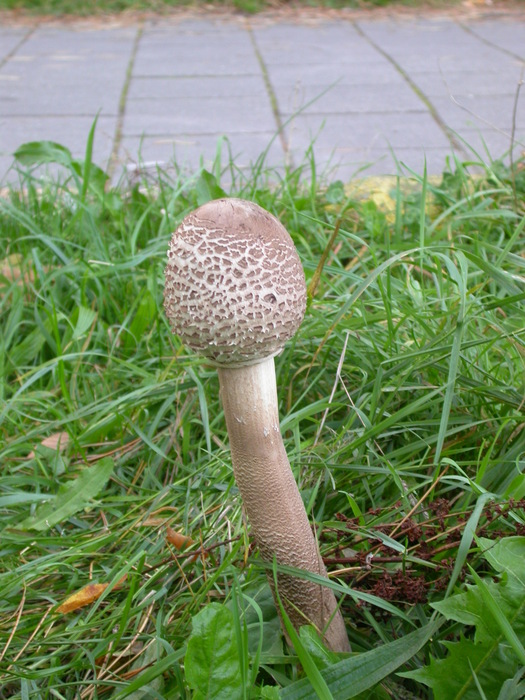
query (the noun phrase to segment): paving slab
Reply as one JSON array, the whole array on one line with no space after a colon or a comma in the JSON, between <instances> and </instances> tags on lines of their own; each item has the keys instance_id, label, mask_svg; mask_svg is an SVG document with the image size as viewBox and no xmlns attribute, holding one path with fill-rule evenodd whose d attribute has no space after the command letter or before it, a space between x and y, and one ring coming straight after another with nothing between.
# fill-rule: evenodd
<instances>
[{"instance_id":1,"label":"paving slab","mask_svg":"<svg viewBox=\"0 0 525 700\"><path fill-rule=\"evenodd\" d=\"M510 147L513 109L518 85L523 76L524 62L502 47L506 31L514 41L516 37L513 25L507 23L482 21L467 25L463 22L454 23L444 20L415 19L410 22L400 23L362 22L358 25L365 35L389 57L410 80L418 92L422 95L446 128L458 135L457 143L463 141L463 153L485 146L493 157L499 157ZM517 111L515 138L518 149L525 136L525 124L522 100ZM492 26L497 27L499 44L491 39L486 40Z\"/></svg>"},{"instance_id":2,"label":"paving slab","mask_svg":"<svg viewBox=\"0 0 525 700\"><path fill-rule=\"evenodd\" d=\"M455 130L461 132L467 129L478 128L484 130L498 132L498 130L510 133L514 117L519 132L523 135L525 131L525 102L520 101L515 105L515 96L511 94L494 96L469 94L433 98L433 102L439 113L450 127Z\"/></svg>"},{"instance_id":3,"label":"paving slab","mask_svg":"<svg viewBox=\"0 0 525 700\"><path fill-rule=\"evenodd\" d=\"M25 28L16 28L12 30L7 28L0 27L0 65L7 59L10 53L16 49L16 48L30 32Z\"/></svg>"},{"instance_id":4,"label":"paving slab","mask_svg":"<svg viewBox=\"0 0 525 700\"><path fill-rule=\"evenodd\" d=\"M328 88L336 85L353 86L357 87L372 84L381 86L396 83L400 85L405 81L400 77L395 68L379 56L375 61L365 62L361 59L355 62L347 61L314 64L306 66L281 64L267 65L266 69L271 85L276 89L282 88L286 89L298 85L324 85Z\"/></svg>"},{"instance_id":5,"label":"paving slab","mask_svg":"<svg viewBox=\"0 0 525 700\"><path fill-rule=\"evenodd\" d=\"M492 66L488 66L482 71L458 70L445 72L439 71L420 72L412 77L425 96L431 100L435 97L452 96L492 96L497 100L500 96L510 95L515 96L520 79L522 64L517 61L515 65L510 65L504 72L492 70Z\"/></svg>"},{"instance_id":6,"label":"paving slab","mask_svg":"<svg viewBox=\"0 0 525 700\"><path fill-rule=\"evenodd\" d=\"M207 134L238 133L271 131L277 128L269 102L257 96L239 96L235 98L227 96L204 98L166 96L155 101L155 109L159 111L153 123L151 117L151 105L148 101L138 100L129 103L124 122L125 135L157 134L174 135L181 133ZM210 122L210 114L213 114L213 122Z\"/></svg>"},{"instance_id":7,"label":"paving slab","mask_svg":"<svg viewBox=\"0 0 525 700\"><path fill-rule=\"evenodd\" d=\"M175 28L150 25L146 28L139 44L135 61L133 76L194 76L205 75L212 76L258 74L260 69L249 35L245 28L235 26L225 25L219 29L211 21L209 25L181 24Z\"/></svg>"},{"instance_id":8,"label":"paving slab","mask_svg":"<svg viewBox=\"0 0 525 700\"><path fill-rule=\"evenodd\" d=\"M157 166L190 173L212 165L220 152L225 168L232 154L240 172L248 172L263 151L268 165L278 170L290 164L308 169L308 154L313 147L317 169L346 180L366 168L369 174L396 174L399 164L422 173L425 160L429 173L439 174L453 157L472 158L472 150L499 159L509 148L512 129L516 154L525 149L525 93L517 91L525 69L525 10L508 17L488 12L487 16L427 14L364 16L350 12L317 14L315 21L299 14L249 18L208 13L116 22L48 23L36 20L33 26L0 26L0 181L7 178L13 152L25 141L44 139L60 141L81 158L93 119L99 117L95 145L95 160L104 167L111 161L117 181L123 173L155 173Z\"/></svg>"},{"instance_id":9,"label":"paving slab","mask_svg":"<svg viewBox=\"0 0 525 700\"><path fill-rule=\"evenodd\" d=\"M511 53L525 61L525 47L523 22L516 22L510 18L504 19L493 18L490 22L478 22L471 24L461 22L462 28L485 41L490 45L494 46L507 53Z\"/></svg>"},{"instance_id":10,"label":"paving slab","mask_svg":"<svg viewBox=\"0 0 525 700\"><path fill-rule=\"evenodd\" d=\"M259 72L255 74L210 76L206 75L180 76L159 76L147 77L134 75L131 81L127 95L127 112L133 112L133 101L147 101L149 105L157 100L164 99L194 98L199 99L222 98L226 96L230 98L237 98L258 96L266 101L266 89L263 77Z\"/></svg>"},{"instance_id":11,"label":"paving slab","mask_svg":"<svg viewBox=\"0 0 525 700\"><path fill-rule=\"evenodd\" d=\"M32 117L36 115L47 116L94 116L98 113L117 117L119 110L119 99L122 83L117 74L111 73L101 80L100 73L102 69L92 65L90 72L86 71L80 80L75 77L69 66L61 66L65 69L54 75L50 75L46 68L35 67L30 76L16 76L11 73L12 81L0 79L0 117ZM57 92L54 87L59 80L61 84L61 91ZM15 80L22 82L15 89L13 84Z\"/></svg>"},{"instance_id":12,"label":"paving slab","mask_svg":"<svg viewBox=\"0 0 525 700\"><path fill-rule=\"evenodd\" d=\"M324 124L320 124L318 119L309 115L299 115L293 119L288 128L291 143L295 149L304 152L314 139L317 147L327 150L336 146L340 149L359 150L363 149L374 150L382 149L386 154L392 149L414 148L414 143L421 143L431 135L432 147L449 151L451 147L447 138L428 113L421 110L415 112L366 114L366 123L359 114L331 115ZM421 145L420 149L423 154L426 148Z\"/></svg>"},{"instance_id":13,"label":"paving slab","mask_svg":"<svg viewBox=\"0 0 525 700\"><path fill-rule=\"evenodd\" d=\"M415 93L405 82L388 83L384 85L375 83L356 86L338 83L327 87L321 84L308 84L298 81L295 86L291 86L287 89L281 85L275 88L282 115L286 117L298 112L313 115L356 114L364 115L369 114L385 114L391 112L403 112L424 111L420 98Z\"/></svg>"}]
</instances>

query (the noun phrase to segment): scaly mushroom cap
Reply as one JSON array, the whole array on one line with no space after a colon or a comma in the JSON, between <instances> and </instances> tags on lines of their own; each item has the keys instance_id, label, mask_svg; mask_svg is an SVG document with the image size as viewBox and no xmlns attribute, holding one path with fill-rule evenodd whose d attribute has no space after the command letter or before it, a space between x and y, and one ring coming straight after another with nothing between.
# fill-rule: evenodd
<instances>
[{"instance_id":1,"label":"scaly mushroom cap","mask_svg":"<svg viewBox=\"0 0 525 700\"><path fill-rule=\"evenodd\" d=\"M303 318L306 302L306 289L303 269L291 238L280 222L269 213L254 203L234 198L211 201L198 208L183 220L173 235L169 247L165 278L164 307L173 331L187 345L207 358L216 365L232 367L252 364L277 354L295 333Z\"/></svg>"}]
</instances>

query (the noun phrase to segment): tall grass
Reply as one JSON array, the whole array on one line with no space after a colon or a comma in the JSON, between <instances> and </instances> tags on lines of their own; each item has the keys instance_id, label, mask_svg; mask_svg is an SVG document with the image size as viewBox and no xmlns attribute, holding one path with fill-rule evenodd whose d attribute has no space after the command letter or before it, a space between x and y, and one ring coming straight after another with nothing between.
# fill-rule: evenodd
<instances>
[{"instance_id":1,"label":"tall grass","mask_svg":"<svg viewBox=\"0 0 525 700\"><path fill-rule=\"evenodd\" d=\"M104 173L92 163L89 142L85 161L74 161L67 150L36 144L20 150L21 183L0 201L1 259L0 550L0 697L43 698L143 697L190 698L183 660L194 616L212 601L234 610L234 628L254 697L268 697L302 677L297 657L285 650L261 563L253 554L232 474L216 375L171 335L162 310L163 269L169 236L184 215L206 200L226 193L251 199L278 215L295 240L310 286L308 310L298 336L276 360L283 431L292 464L336 588L340 593L354 652L363 653L408 635L436 618L429 604L463 584L467 561L477 567L475 534L494 539L524 533L525 260L523 256L525 172L521 162L513 173L499 163L483 164L483 176L471 178L459 162L437 181L412 176L410 188L400 177L389 182L390 207L359 199L340 183L307 182L308 164L282 175L265 170L263 160L246 176L231 162L188 178L159 172L153 182L138 182L129 189L110 186ZM430 697L424 684L390 674L362 697ZM433 654L445 654L439 640L459 630L446 624L427 642L422 636L404 669L418 668ZM85 606L62 613L57 607L89 583L107 584ZM66 166L49 181L32 176L31 163L58 159Z\"/></svg>"}]
</instances>

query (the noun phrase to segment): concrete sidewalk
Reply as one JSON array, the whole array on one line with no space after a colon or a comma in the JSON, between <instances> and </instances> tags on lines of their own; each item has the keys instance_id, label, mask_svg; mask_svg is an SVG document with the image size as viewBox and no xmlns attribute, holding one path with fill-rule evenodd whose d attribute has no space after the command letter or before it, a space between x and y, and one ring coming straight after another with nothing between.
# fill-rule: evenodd
<instances>
[{"instance_id":1,"label":"concrete sidewalk","mask_svg":"<svg viewBox=\"0 0 525 700\"><path fill-rule=\"evenodd\" d=\"M104 168L111 162L115 178L126 168L130 173L140 163L147 167L176 165L189 172L214 160L219 138L225 136L238 167L249 167L266 148L268 166L300 165L313 141L317 169L331 168L330 177L348 180L367 164L366 174L395 174L395 159L421 173L425 157L429 173L439 174L453 152L463 160L477 160L473 148L486 159L500 157L509 149L514 124L515 156L525 151L525 88L518 90L525 66L525 9L511 14L466 15L356 16L350 12L320 16L299 15L289 18L189 15L121 22L37 23L25 26L0 22L0 182L14 179L12 154L21 143L48 138L69 147L75 156L82 157L92 120L99 113L94 160Z\"/></svg>"}]
</instances>

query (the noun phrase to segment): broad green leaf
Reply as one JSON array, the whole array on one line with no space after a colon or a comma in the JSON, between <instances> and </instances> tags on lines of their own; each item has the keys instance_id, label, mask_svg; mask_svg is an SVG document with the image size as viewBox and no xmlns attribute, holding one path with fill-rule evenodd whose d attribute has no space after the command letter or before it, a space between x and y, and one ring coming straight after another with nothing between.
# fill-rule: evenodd
<instances>
[{"instance_id":1,"label":"broad green leaf","mask_svg":"<svg viewBox=\"0 0 525 700\"><path fill-rule=\"evenodd\" d=\"M525 644L525 537L510 537L497 542L482 538L478 540L485 558L498 573L502 574L499 582L485 577L481 585L467 585L465 591L432 605L449 620L476 627L473 640L462 637L456 642L447 642L443 644L449 652L445 658L438 660L431 658L429 666L402 675L430 686L434 692L435 700L480 699L478 684L487 698L498 698L506 682L513 678L521 666L520 660L516 650ZM514 646L509 645L509 630L514 641ZM492 608L486 606L488 596L493 603Z\"/></svg>"},{"instance_id":2,"label":"broad green leaf","mask_svg":"<svg viewBox=\"0 0 525 700\"><path fill-rule=\"evenodd\" d=\"M195 189L197 197L197 204L200 206L212 200L227 197L226 192L221 188L213 174L206 170L202 170L198 179L195 185Z\"/></svg>"},{"instance_id":3,"label":"broad green leaf","mask_svg":"<svg viewBox=\"0 0 525 700\"><path fill-rule=\"evenodd\" d=\"M525 649L518 635L519 634L512 625L499 603L493 595L488 586L471 567L469 567L477 588L481 594L489 618L495 623L514 651L523 666L525 666Z\"/></svg>"},{"instance_id":4,"label":"broad green leaf","mask_svg":"<svg viewBox=\"0 0 525 700\"><path fill-rule=\"evenodd\" d=\"M336 180L329 185L325 193L326 200L331 204L338 204L344 201L346 197L345 188L344 183L340 180Z\"/></svg>"},{"instance_id":5,"label":"broad green leaf","mask_svg":"<svg viewBox=\"0 0 525 700\"><path fill-rule=\"evenodd\" d=\"M347 700L356 696L374 686L414 656L438 629L439 624L433 623L410 633L404 637L367 652L349 657L320 672L335 699L339 700ZM307 678L303 679L281 690L281 700L316 700L317 697Z\"/></svg>"},{"instance_id":6,"label":"broad green leaf","mask_svg":"<svg viewBox=\"0 0 525 700\"><path fill-rule=\"evenodd\" d=\"M212 700L234 700L242 697L242 683L238 651L235 644L233 613L227 608L217 603L210 603L192 619L192 633L188 642L185 660L185 672L186 680L191 688L196 691L195 698L206 698Z\"/></svg>"},{"instance_id":7,"label":"broad green leaf","mask_svg":"<svg viewBox=\"0 0 525 700\"><path fill-rule=\"evenodd\" d=\"M485 586L517 633L522 642L525 638L525 537L509 537L495 543L487 539L478 539L479 544L484 550L484 556L495 570L504 574L502 580L495 582L489 579L485 580ZM452 596L445 600L433 604L433 607L448 619L476 627L474 641L483 643L489 640L498 640L501 634L501 630L492 616L488 614L483 596L477 585L468 585L465 592Z\"/></svg>"},{"instance_id":8,"label":"broad green leaf","mask_svg":"<svg viewBox=\"0 0 525 700\"><path fill-rule=\"evenodd\" d=\"M246 603L244 609L244 620L248 634L248 647L250 654L255 655L259 646L261 632L263 636L261 650L264 654L271 656L283 656L283 639L280 620L278 616L272 592L268 583L254 587L253 591L248 588L243 591L244 599L251 599L254 605ZM262 616L262 631L260 619L253 605L258 606Z\"/></svg>"},{"instance_id":9,"label":"broad green leaf","mask_svg":"<svg viewBox=\"0 0 525 700\"><path fill-rule=\"evenodd\" d=\"M505 679L513 676L519 668L520 664L509 648L502 645L494 645L490 642L476 643L462 637L459 642L443 642L448 652L444 660L436 660L432 658L429 666L402 675L425 684L432 688L435 700L479 700L480 696L473 673L474 670L477 679L487 698L497 698Z\"/></svg>"},{"instance_id":10,"label":"broad green leaf","mask_svg":"<svg viewBox=\"0 0 525 700\"><path fill-rule=\"evenodd\" d=\"M88 330L91 326L97 315L97 313L93 310L83 306L78 306L78 315L73 333L73 340L76 340L84 335Z\"/></svg>"},{"instance_id":11,"label":"broad green leaf","mask_svg":"<svg viewBox=\"0 0 525 700\"><path fill-rule=\"evenodd\" d=\"M45 163L55 163L70 167L72 160L71 151L62 145L51 141L43 140L30 142L23 144L14 152L14 157L24 166L39 165Z\"/></svg>"},{"instance_id":12,"label":"broad green leaf","mask_svg":"<svg viewBox=\"0 0 525 700\"><path fill-rule=\"evenodd\" d=\"M46 530L63 521L86 506L92 498L96 497L105 486L114 469L114 463L111 458L105 457L90 467L83 469L78 477L62 486L56 495L50 497L50 501L37 508L35 514L22 521L17 527L23 529Z\"/></svg>"},{"instance_id":13,"label":"broad green leaf","mask_svg":"<svg viewBox=\"0 0 525 700\"><path fill-rule=\"evenodd\" d=\"M495 570L501 573L505 573L525 590L525 537L517 536L505 538L499 541L495 542L487 538L478 538L478 544L482 548L484 557Z\"/></svg>"},{"instance_id":14,"label":"broad green leaf","mask_svg":"<svg viewBox=\"0 0 525 700\"><path fill-rule=\"evenodd\" d=\"M93 192L100 197L105 196L104 188L110 178L105 171L94 163L92 161L89 166L89 170L86 171L87 161L83 160L75 160L72 164L73 169L79 176L83 178L83 184L86 190Z\"/></svg>"}]
</instances>

